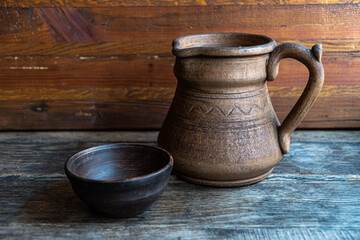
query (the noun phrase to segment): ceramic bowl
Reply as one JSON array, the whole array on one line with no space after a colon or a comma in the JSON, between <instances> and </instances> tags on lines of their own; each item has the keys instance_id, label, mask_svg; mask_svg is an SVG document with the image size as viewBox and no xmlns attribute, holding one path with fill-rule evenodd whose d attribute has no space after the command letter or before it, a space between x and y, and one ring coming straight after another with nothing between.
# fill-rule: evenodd
<instances>
[{"instance_id":1,"label":"ceramic bowl","mask_svg":"<svg viewBox=\"0 0 360 240\"><path fill-rule=\"evenodd\" d=\"M135 216L143 212L151 206L159 197L166 187L173 165L173 158L168 152L158 147L139 144L111 144L89 148L74 155L65 162L65 172L70 181L74 191L79 198L91 208L97 212L110 217L123 218Z\"/></svg>"}]
</instances>

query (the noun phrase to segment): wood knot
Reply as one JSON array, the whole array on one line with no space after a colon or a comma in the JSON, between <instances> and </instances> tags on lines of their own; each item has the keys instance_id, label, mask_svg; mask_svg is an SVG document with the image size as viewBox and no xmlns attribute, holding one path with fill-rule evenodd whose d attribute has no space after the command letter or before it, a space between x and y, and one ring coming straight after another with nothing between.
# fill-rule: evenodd
<instances>
[{"instance_id":1,"label":"wood knot","mask_svg":"<svg viewBox=\"0 0 360 240\"><path fill-rule=\"evenodd\" d=\"M48 110L48 105L45 104L47 103L41 103L39 104L30 106L30 110L31 110L35 112L47 112Z\"/></svg>"}]
</instances>

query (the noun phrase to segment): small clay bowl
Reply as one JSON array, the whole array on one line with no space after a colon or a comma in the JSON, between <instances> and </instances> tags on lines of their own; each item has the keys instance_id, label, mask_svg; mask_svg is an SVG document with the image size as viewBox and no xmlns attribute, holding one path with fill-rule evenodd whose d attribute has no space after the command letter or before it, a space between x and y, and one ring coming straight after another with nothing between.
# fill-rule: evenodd
<instances>
[{"instance_id":1,"label":"small clay bowl","mask_svg":"<svg viewBox=\"0 0 360 240\"><path fill-rule=\"evenodd\" d=\"M71 183L74 191L79 198L91 208L97 212L110 217L123 218L131 217L140 214L150 207L159 197L166 187L173 165L173 158L168 152L158 147L139 144L111 144L89 148L74 155L65 162L65 172Z\"/></svg>"}]
</instances>

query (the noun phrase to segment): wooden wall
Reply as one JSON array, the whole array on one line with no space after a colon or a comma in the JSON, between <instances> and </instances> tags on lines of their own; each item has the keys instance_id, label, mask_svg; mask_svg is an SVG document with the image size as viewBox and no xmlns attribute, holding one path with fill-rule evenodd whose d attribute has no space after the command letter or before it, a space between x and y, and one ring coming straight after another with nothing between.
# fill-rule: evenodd
<instances>
[{"instance_id":1,"label":"wooden wall","mask_svg":"<svg viewBox=\"0 0 360 240\"><path fill-rule=\"evenodd\" d=\"M174 58L171 54L171 41L178 36L189 34L232 31L265 34L279 42L297 42L310 47L316 43L323 43L323 61L326 76L324 88L316 103L300 127L305 128L360 128L360 1L330 0L326 1L284 0L257 0L253 1L217 0L0 0L0 129L131 129L159 128L169 107L176 84L172 71ZM308 77L307 69L293 60L282 60L279 77L269 85L273 102L280 119L284 118L297 99L305 85Z\"/></svg>"}]
</instances>

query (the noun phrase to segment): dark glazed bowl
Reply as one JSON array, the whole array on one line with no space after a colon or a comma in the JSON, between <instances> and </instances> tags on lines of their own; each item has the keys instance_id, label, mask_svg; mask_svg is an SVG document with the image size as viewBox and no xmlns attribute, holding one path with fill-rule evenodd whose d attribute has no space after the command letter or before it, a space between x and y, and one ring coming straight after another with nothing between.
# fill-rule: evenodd
<instances>
[{"instance_id":1,"label":"dark glazed bowl","mask_svg":"<svg viewBox=\"0 0 360 240\"><path fill-rule=\"evenodd\" d=\"M73 155L65 164L65 172L71 183L74 191L79 198L91 208L97 212L110 217L123 218L135 216L143 212L151 206L159 197L166 187L173 165L173 158L168 152L158 147L139 144L111 144L90 148Z\"/></svg>"}]
</instances>

